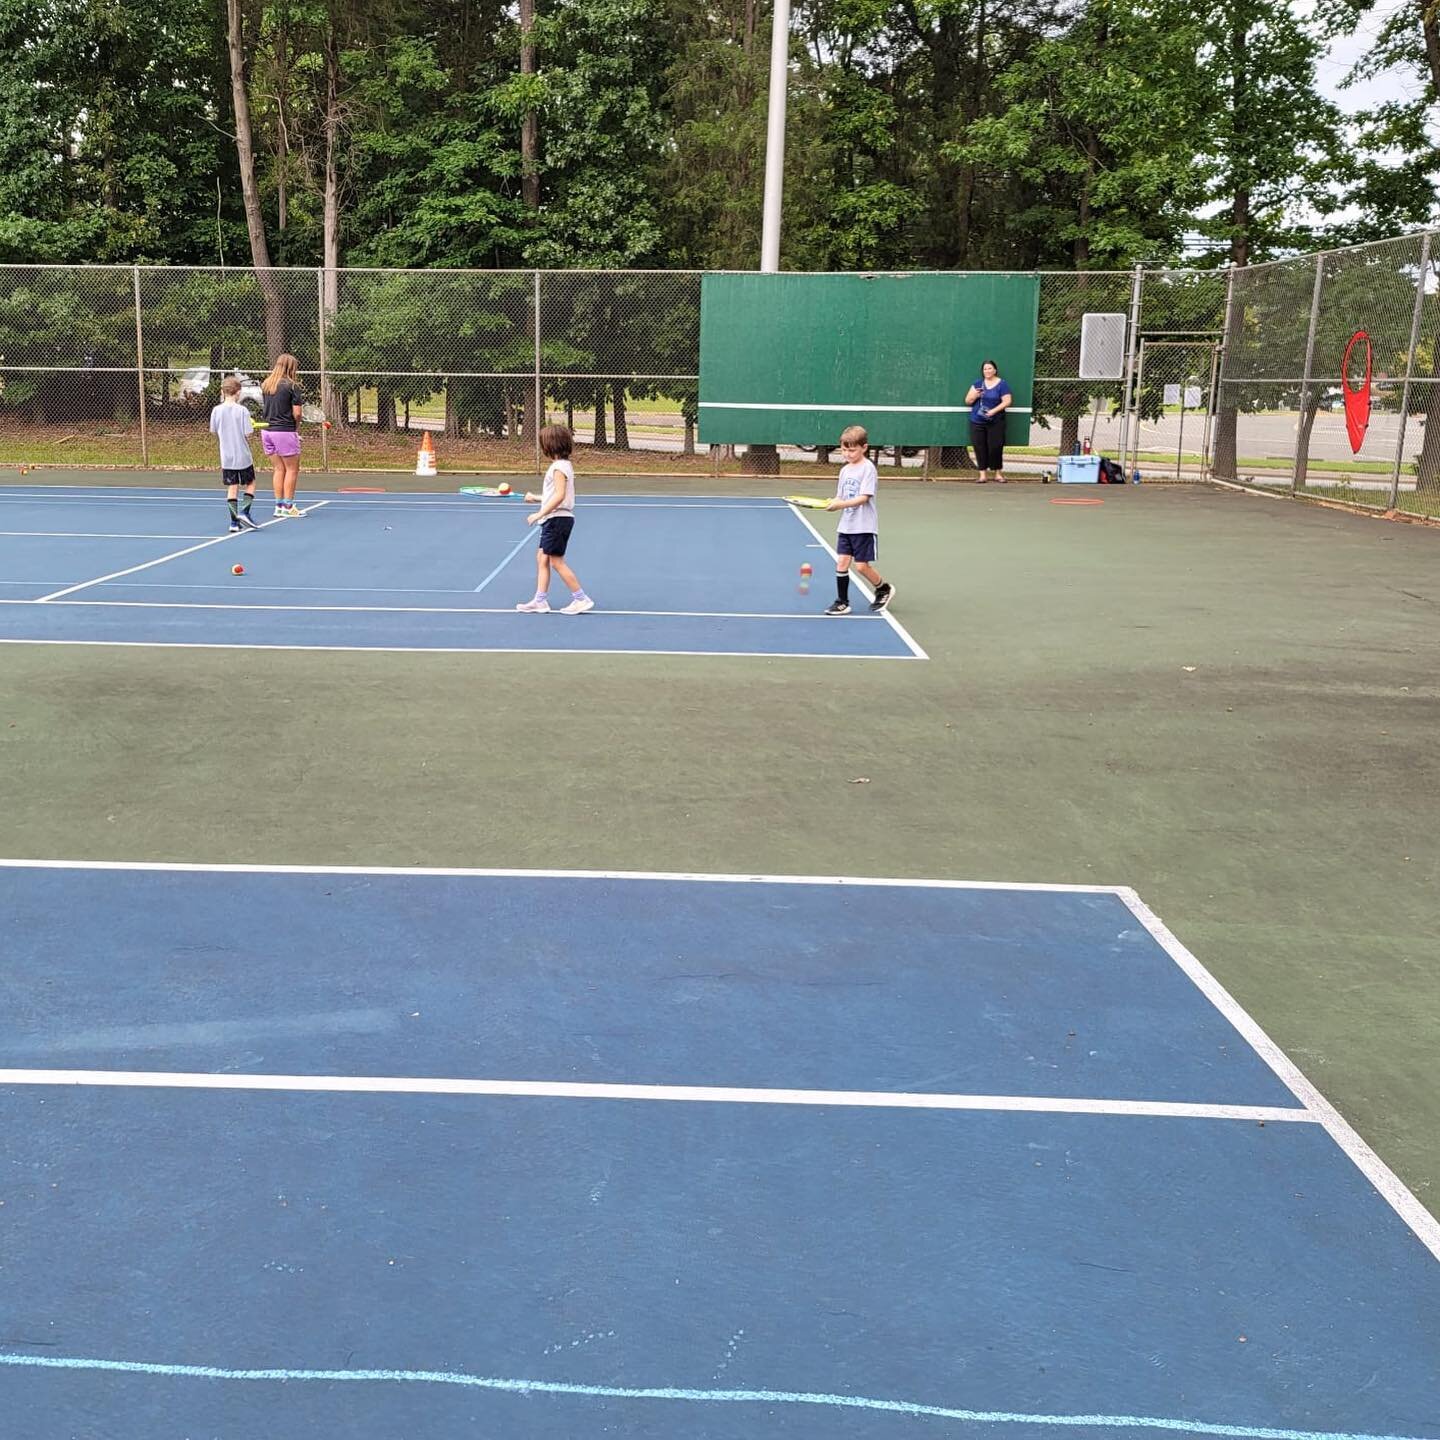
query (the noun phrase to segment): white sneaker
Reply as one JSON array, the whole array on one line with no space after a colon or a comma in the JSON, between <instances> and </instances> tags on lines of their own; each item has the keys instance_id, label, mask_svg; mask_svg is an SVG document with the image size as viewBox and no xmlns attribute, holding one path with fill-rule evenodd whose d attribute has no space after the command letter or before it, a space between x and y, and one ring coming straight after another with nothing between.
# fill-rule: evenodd
<instances>
[{"instance_id":1,"label":"white sneaker","mask_svg":"<svg viewBox=\"0 0 1440 1440\"><path fill-rule=\"evenodd\" d=\"M286 507L286 514L287 518L302 518L306 512L300 509L292 503Z\"/></svg>"},{"instance_id":2,"label":"white sneaker","mask_svg":"<svg viewBox=\"0 0 1440 1440\"><path fill-rule=\"evenodd\" d=\"M595 609L595 602L587 596L582 598L575 599L560 609L559 613L567 615L577 615Z\"/></svg>"},{"instance_id":3,"label":"white sneaker","mask_svg":"<svg viewBox=\"0 0 1440 1440\"><path fill-rule=\"evenodd\" d=\"M515 609L520 612L537 614L550 612L551 608L547 598L537 598L516 605Z\"/></svg>"},{"instance_id":4,"label":"white sneaker","mask_svg":"<svg viewBox=\"0 0 1440 1440\"><path fill-rule=\"evenodd\" d=\"M287 518L288 512L285 506L278 504L274 508L272 518L278 519L283 518Z\"/></svg>"}]
</instances>

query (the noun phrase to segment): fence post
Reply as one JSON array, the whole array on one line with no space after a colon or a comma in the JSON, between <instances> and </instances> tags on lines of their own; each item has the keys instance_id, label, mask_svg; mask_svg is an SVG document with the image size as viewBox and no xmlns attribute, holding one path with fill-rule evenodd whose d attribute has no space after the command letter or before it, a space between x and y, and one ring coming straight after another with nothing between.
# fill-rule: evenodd
<instances>
[{"instance_id":1,"label":"fence post","mask_svg":"<svg viewBox=\"0 0 1440 1440\"><path fill-rule=\"evenodd\" d=\"M1324 251L1316 255L1311 307L1297 421L1292 484L1292 494L1298 492L1305 482L1308 465L1308 441L1305 431L1305 418L1309 400L1313 370L1313 361L1323 280Z\"/></svg>"},{"instance_id":2,"label":"fence post","mask_svg":"<svg viewBox=\"0 0 1440 1440\"><path fill-rule=\"evenodd\" d=\"M1134 269L1131 303L1130 330L1123 376L1121 421L1119 439L1119 460L1123 473L1127 468L1127 462L1131 400L1131 381L1134 371L1141 307L1141 296L1143 280L1143 268L1138 263ZM1138 395L1136 429L1138 436Z\"/></svg>"},{"instance_id":3,"label":"fence post","mask_svg":"<svg viewBox=\"0 0 1440 1440\"><path fill-rule=\"evenodd\" d=\"M532 421L531 427L533 439L535 471L537 475L542 474L542 464L539 434L543 423L541 368L541 273L537 267L534 273L534 297L533 301L534 323L534 379Z\"/></svg>"},{"instance_id":4,"label":"fence post","mask_svg":"<svg viewBox=\"0 0 1440 1440\"><path fill-rule=\"evenodd\" d=\"M1220 359L1223 347L1223 331L1222 340L1212 342L1210 349L1210 370L1206 395L1206 410L1202 435L1200 480L1204 482L1209 478L1211 467L1211 451L1212 431L1218 403Z\"/></svg>"},{"instance_id":5,"label":"fence post","mask_svg":"<svg viewBox=\"0 0 1440 1440\"><path fill-rule=\"evenodd\" d=\"M327 325L325 270L322 266L317 273L319 366L320 370L320 395L322 414L321 444L322 448L322 472L329 474L328 438L330 415L326 333Z\"/></svg>"},{"instance_id":6,"label":"fence post","mask_svg":"<svg viewBox=\"0 0 1440 1440\"><path fill-rule=\"evenodd\" d=\"M1406 377L1402 391L1400 418L1388 508L1397 510L1400 476L1403 465L1403 452L1408 423L1409 405L1426 285L1430 254L1431 234L1427 231L1422 238L1421 251L1416 281L1416 290L1407 355Z\"/></svg>"},{"instance_id":7,"label":"fence post","mask_svg":"<svg viewBox=\"0 0 1440 1440\"><path fill-rule=\"evenodd\" d=\"M148 467L149 462L143 334L139 265L132 266L137 350L137 371L141 458L142 466Z\"/></svg>"}]
</instances>

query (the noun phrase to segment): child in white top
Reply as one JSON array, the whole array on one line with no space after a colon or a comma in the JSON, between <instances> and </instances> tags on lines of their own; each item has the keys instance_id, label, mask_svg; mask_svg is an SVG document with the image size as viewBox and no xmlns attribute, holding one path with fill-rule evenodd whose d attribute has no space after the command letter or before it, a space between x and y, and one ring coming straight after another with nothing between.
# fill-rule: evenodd
<instances>
[{"instance_id":1,"label":"child in white top","mask_svg":"<svg viewBox=\"0 0 1440 1440\"><path fill-rule=\"evenodd\" d=\"M574 469L570 459L573 448L573 433L564 424L543 426L539 438L542 452L551 462L545 473L541 494L526 493L526 503L539 503L540 509L527 517L527 525L540 525L540 539L537 554L537 579L535 596L529 601L518 604L515 609L527 613L550 613L548 593L552 569L571 590L571 601L560 610L561 614L576 615L594 609L594 602L584 591L577 577L564 558L575 521Z\"/></svg>"},{"instance_id":2,"label":"child in white top","mask_svg":"<svg viewBox=\"0 0 1440 1440\"><path fill-rule=\"evenodd\" d=\"M888 608L896 588L884 579L872 563L878 556L878 521L876 503L878 472L867 456L868 434L862 426L850 426L842 432L840 444L845 460L837 479L836 494L826 508L841 513L837 528L837 598L823 613L833 616L847 615L851 609L849 601L850 571L852 564L874 587L874 598L869 607L872 612L881 612Z\"/></svg>"},{"instance_id":3,"label":"child in white top","mask_svg":"<svg viewBox=\"0 0 1440 1440\"><path fill-rule=\"evenodd\" d=\"M248 438L255 428L250 412L239 401L241 382L232 374L221 382L221 402L212 408L209 428L219 441L222 485L226 487L229 516L229 531L233 533L260 528L250 514L254 498L256 479Z\"/></svg>"}]
</instances>

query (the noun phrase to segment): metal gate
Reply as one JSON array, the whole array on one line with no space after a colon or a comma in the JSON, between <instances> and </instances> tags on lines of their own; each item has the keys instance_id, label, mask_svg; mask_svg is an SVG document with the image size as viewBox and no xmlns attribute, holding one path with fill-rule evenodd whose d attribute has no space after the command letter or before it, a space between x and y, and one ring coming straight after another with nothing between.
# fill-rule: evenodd
<instances>
[{"instance_id":1,"label":"metal gate","mask_svg":"<svg viewBox=\"0 0 1440 1440\"><path fill-rule=\"evenodd\" d=\"M1204 480L1210 473L1221 345L1219 335L1210 332L1182 337L1169 334L1163 338L1141 335L1124 424L1123 461L1127 477L1173 480Z\"/></svg>"}]
</instances>

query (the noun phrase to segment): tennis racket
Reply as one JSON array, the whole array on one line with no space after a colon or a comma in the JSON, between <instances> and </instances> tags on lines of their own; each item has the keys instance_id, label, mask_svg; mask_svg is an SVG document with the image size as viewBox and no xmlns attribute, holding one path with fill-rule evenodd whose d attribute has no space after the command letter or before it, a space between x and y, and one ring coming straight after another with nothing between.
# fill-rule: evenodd
<instances>
[{"instance_id":1,"label":"tennis racket","mask_svg":"<svg viewBox=\"0 0 1440 1440\"><path fill-rule=\"evenodd\" d=\"M798 495L790 495L783 497L785 502L801 508L818 509L827 509L830 503L829 499Z\"/></svg>"},{"instance_id":2,"label":"tennis racket","mask_svg":"<svg viewBox=\"0 0 1440 1440\"><path fill-rule=\"evenodd\" d=\"M523 499L523 493L507 487L503 488L488 486L466 486L459 488L458 493L467 496L481 496Z\"/></svg>"}]
</instances>

